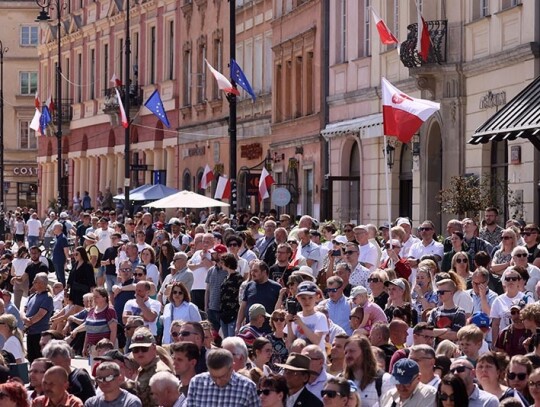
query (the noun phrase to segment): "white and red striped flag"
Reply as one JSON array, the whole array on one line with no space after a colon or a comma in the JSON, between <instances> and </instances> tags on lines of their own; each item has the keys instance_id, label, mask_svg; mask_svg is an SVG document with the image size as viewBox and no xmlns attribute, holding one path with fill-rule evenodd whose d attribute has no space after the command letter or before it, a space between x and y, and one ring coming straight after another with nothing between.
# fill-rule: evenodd
<instances>
[{"instance_id":1,"label":"white and red striped flag","mask_svg":"<svg viewBox=\"0 0 540 407\"><path fill-rule=\"evenodd\" d=\"M31 122L29 126L31 129L35 131L38 136L42 135L40 131L40 123L41 113L39 109L37 107L35 110L35 113Z\"/></svg>"},{"instance_id":2,"label":"white and red striped flag","mask_svg":"<svg viewBox=\"0 0 540 407\"><path fill-rule=\"evenodd\" d=\"M269 193L271 187L275 182L271 175L270 175L265 167L263 167L259 182L259 201L262 202L262 201L270 196Z\"/></svg>"},{"instance_id":3,"label":"white and red striped flag","mask_svg":"<svg viewBox=\"0 0 540 407\"><path fill-rule=\"evenodd\" d=\"M424 122L434 113L440 109L440 104L428 100L412 98L399 90L383 77L382 79L382 94L384 134L388 136L396 136L402 143L409 143L413 136Z\"/></svg>"},{"instance_id":4,"label":"white and red striped flag","mask_svg":"<svg viewBox=\"0 0 540 407\"><path fill-rule=\"evenodd\" d=\"M227 176L221 175L218 180L216 189L214 199L229 199L231 195L231 183Z\"/></svg>"},{"instance_id":5,"label":"white and red striped flag","mask_svg":"<svg viewBox=\"0 0 540 407\"><path fill-rule=\"evenodd\" d=\"M212 67L209 62L205 59L205 61L209 69L217 81L218 87L220 89L227 93L231 93L237 95L239 97L240 93L224 75Z\"/></svg>"},{"instance_id":6,"label":"white and red striped flag","mask_svg":"<svg viewBox=\"0 0 540 407\"><path fill-rule=\"evenodd\" d=\"M121 96L117 88L115 88L115 90L117 97L119 107L121 116L122 127L127 128L129 127L129 125L124 107L123 105Z\"/></svg>"},{"instance_id":7,"label":"white and red striped flag","mask_svg":"<svg viewBox=\"0 0 540 407\"><path fill-rule=\"evenodd\" d=\"M34 101L36 109L38 109L38 111L41 107L41 103L39 97L38 91L36 91L35 95L35 99Z\"/></svg>"},{"instance_id":8,"label":"white and red striped flag","mask_svg":"<svg viewBox=\"0 0 540 407\"><path fill-rule=\"evenodd\" d=\"M212 169L208 166L210 165L206 165L202 176L200 184L200 188L206 190L211 183L211 182L214 178L214 175Z\"/></svg>"},{"instance_id":9,"label":"white and red striped flag","mask_svg":"<svg viewBox=\"0 0 540 407\"><path fill-rule=\"evenodd\" d=\"M431 43L431 41L427 24L423 18L421 14L420 10L417 3L418 28L417 39L417 51L418 53L424 61L427 61L428 59Z\"/></svg>"},{"instance_id":10,"label":"white and red striped flag","mask_svg":"<svg viewBox=\"0 0 540 407\"><path fill-rule=\"evenodd\" d=\"M114 83L114 86L117 87L122 86L122 81L117 77L115 73L113 73L112 78L111 76L110 82Z\"/></svg>"},{"instance_id":11,"label":"white and red striped flag","mask_svg":"<svg viewBox=\"0 0 540 407\"><path fill-rule=\"evenodd\" d=\"M371 7L371 11L374 22L379 34L381 42L385 45L395 44L399 43L397 39L388 28L384 21L378 16L373 7Z\"/></svg>"},{"instance_id":12,"label":"white and red striped flag","mask_svg":"<svg viewBox=\"0 0 540 407\"><path fill-rule=\"evenodd\" d=\"M50 94L49 95L45 103L45 104L48 108L51 113L54 112L55 108L54 101L53 103L52 96Z\"/></svg>"}]
</instances>

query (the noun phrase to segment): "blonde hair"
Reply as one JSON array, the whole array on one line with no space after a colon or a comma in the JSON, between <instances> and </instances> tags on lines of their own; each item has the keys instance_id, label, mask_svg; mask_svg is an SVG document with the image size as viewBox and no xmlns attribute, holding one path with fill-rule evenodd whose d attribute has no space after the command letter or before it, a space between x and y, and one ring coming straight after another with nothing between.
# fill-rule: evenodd
<instances>
[{"instance_id":1,"label":"blonde hair","mask_svg":"<svg viewBox=\"0 0 540 407\"><path fill-rule=\"evenodd\" d=\"M457 345L453 342L449 340L445 339L446 340L441 341L437 347L436 350L436 356L445 356L451 359L453 359L458 351L459 351L458 345Z\"/></svg>"},{"instance_id":2,"label":"blonde hair","mask_svg":"<svg viewBox=\"0 0 540 407\"><path fill-rule=\"evenodd\" d=\"M22 332L21 331L18 327L17 320L13 315L9 314L2 314L4 315L0 315L0 322L1 324L5 324L10 330L11 334L17 338L23 350L24 353L25 351Z\"/></svg>"}]
</instances>

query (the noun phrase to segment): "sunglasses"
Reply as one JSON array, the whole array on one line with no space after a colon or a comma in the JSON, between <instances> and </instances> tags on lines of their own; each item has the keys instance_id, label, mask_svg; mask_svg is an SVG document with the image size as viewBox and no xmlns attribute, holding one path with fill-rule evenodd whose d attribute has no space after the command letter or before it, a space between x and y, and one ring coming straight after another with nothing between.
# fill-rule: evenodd
<instances>
[{"instance_id":1,"label":"sunglasses","mask_svg":"<svg viewBox=\"0 0 540 407\"><path fill-rule=\"evenodd\" d=\"M350 250L348 251L344 251L344 254L349 255L351 255L358 252L359 251Z\"/></svg>"},{"instance_id":2,"label":"sunglasses","mask_svg":"<svg viewBox=\"0 0 540 407\"><path fill-rule=\"evenodd\" d=\"M514 309L510 311L511 315L518 315L521 313L519 312L521 311Z\"/></svg>"},{"instance_id":3,"label":"sunglasses","mask_svg":"<svg viewBox=\"0 0 540 407\"><path fill-rule=\"evenodd\" d=\"M515 380L516 378L521 381L525 380L527 378L527 374L525 373L520 373L508 372L507 374L507 378L510 380Z\"/></svg>"},{"instance_id":4,"label":"sunglasses","mask_svg":"<svg viewBox=\"0 0 540 407\"><path fill-rule=\"evenodd\" d=\"M281 317L276 317L271 319L273 320L272 321L276 322L280 321L278 322L284 322L285 320L285 318Z\"/></svg>"},{"instance_id":5,"label":"sunglasses","mask_svg":"<svg viewBox=\"0 0 540 407\"><path fill-rule=\"evenodd\" d=\"M296 241L287 241L288 244L293 244L297 245L299 243Z\"/></svg>"},{"instance_id":6,"label":"sunglasses","mask_svg":"<svg viewBox=\"0 0 540 407\"><path fill-rule=\"evenodd\" d=\"M173 291L172 294L175 295L183 295L183 292L181 291Z\"/></svg>"},{"instance_id":7,"label":"sunglasses","mask_svg":"<svg viewBox=\"0 0 540 407\"><path fill-rule=\"evenodd\" d=\"M134 273L134 276L141 277L142 277L146 274L142 273Z\"/></svg>"},{"instance_id":8,"label":"sunglasses","mask_svg":"<svg viewBox=\"0 0 540 407\"><path fill-rule=\"evenodd\" d=\"M510 236L503 236L502 238L505 240L509 240L514 239Z\"/></svg>"},{"instance_id":9,"label":"sunglasses","mask_svg":"<svg viewBox=\"0 0 540 407\"><path fill-rule=\"evenodd\" d=\"M178 338L176 337L181 336L180 332L178 332L174 331L176 332L171 332L171 336L175 338Z\"/></svg>"},{"instance_id":10,"label":"sunglasses","mask_svg":"<svg viewBox=\"0 0 540 407\"><path fill-rule=\"evenodd\" d=\"M189 331L181 331L183 332L179 332L179 335L183 337L186 337L192 335L196 335L197 333Z\"/></svg>"},{"instance_id":11,"label":"sunglasses","mask_svg":"<svg viewBox=\"0 0 540 407\"><path fill-rule=\"evenodd\" d=\"M516 282L521 280L521 277L505 277L505 281L507 281Z\"/></svg>"},{"instance_id":12,"label":"sunglasses","mask_svg":"<svg viewBox=\"0 0 540 407\"><path fill-rule=\"evenodd\" d=\"M420 231L418 232L429 231L433 230L433 228L429 227L421 227L417 229Z\"/></svg>"},{"instance_id":13,"label":"sunglasses","mask_svg":"<svg viewBox=\"0 0 540 407\"><path fill-rule=\"evenodd\" d=\"M524 258L528 257L528 254L526 253L518 253L513 256L519 258Z\"/></svg>"},{"instance_id":14,"label":"sunglasses","mask_svg":"<svg viewBox=\"0 0 540 407\"><path fill-rule=\"evenodd\" d=\"M439 392L438 396L440 401L449 401L453 402L454 400L454 394L451 394L451 395L441 392Z\"/></svg>"},{"instance_id":15,"label":"sunglasses","mask_svg":"<svg viewBox=\"0 0 540 407\"><path fill-rule=\"evenodd\" d=\"M468 260L463 258L457 258L456 261L456 263L460 264L463 263L467 263Z\"/></svg>"},{"instance_id":16,"label":"sunglasses","mask_svg":"<svg viewBox=\"0 0 540 407\"><path fill-rule=\"evenodd\" d=\"M534 234L538 234L539 233L535 231L533 232L523 232L522 235L525 236L530 236Z\"/></svg>"},{"instance_id":17,"label":"sunglasses","mask_svg":"<svg viewBox=\"0 0 540 407\"><path fill-rule=\"evenodd\" d=\"M271 392L275 391L271 389L260 389L256 391L259 396L262 394L266 396L268 396Z\"/></svg>"},{"instance_id":18,"label":"sunglasses","mask_svg":"<svg viewBox=\"0 0 540 407\"><path fill-rule=\"evenodd\" d=\"M149 348L147 347L136 347L131 349L133 353L147 353L149 350Z\"/></svg>"},{"instance_id":19,"label":"sunglasses","mask_svg":"<svg viewBox=\"0 0 540 407\"><path fill-rule=\"evenodd\" d=\"M120 268L120 271L125 272L129 272L133 270L130 268Z\"/></svg>"},{"instance_id":20,"label":"sunglasses","mask_svg":"<svg viewBox=\"0 0 540 407\"><path fill-rule=\"evenodd\" d=\"M229 247L238 247L238 244L236 243L230 243L226 246Z\"/></svg>"},{"instance_id":21,"label":"sunglasses","mask_svg":"<svg viewBox=\"0 0 540 407\"><path fill-rule=\"evenodd\" d=\"M344 233L348 233L352 232L352 229L344 229Z\"/></svg>"},{"instance_id":22,"label":"sunglasses","mask_svg":"<svg viewBox=\"0 0 540 407\"><path fill-rule=\"evenodd\" d=\"M118 374L113 374L106 376L102 377L96 376L95 378L98 383L108 383L112 382L115 378L119 376Z\"/></svg>"},{"instance_id":23,"label":"sunglasses","mask_svg":"<svg viewBox=\"0 0 540 407\"><path fill-rule=\"evenodd\" d=\"M382 281L378 278L368 278L367 281L369 283L377 283Z\"/></svg>"},{"instance_id":24,"label":"sunglasses","mask_svg":"<svg viewBox=\"0 0 540 407\"><path fill-rule=\"evenodd\" d=\"M342 287L337 287L339 288L328 288L323 291L327 294L330 293L334 293L338 292L338 290Z\"/></svg>"},{"instance_id":25,"label":"sunglasses","mask_svg":"<svg viewBox=\"0 0 540 407\"><path fill-rule=\"evenodd\" d=\"M438 290L435 292L439 295L444 295L446 293L452 292L449 290Z\"/></svg>"},{"instance_id":26,"label":"sunglasses","mask_svg":"<svg viewBox=\"0 0 540 407\"><path fill-rule=\"evenodd\" d=\"M528 386L529 384L529 388L540 388L540 382L537 382L529 381Z\"/></svg>"},{"instance_id":27,"label":"sunglasses","mask_svg":"<svg viewBox=\"0 0 540 407\"><path fill-rule=\"evenodd\" d=\"M327 397L331 399L333 399L337 397L338 396L342 396L342 394L334 390L321 390L321 397Z\"/></svg>"},{"instance_id":28,"label":"sunglasses","mask_svg":"<svg viewBox=\"0 0 540 407\"><path fill-rule=\"evenodd\" d=\"M461 373L465 372L466 369L469 369L470 371L470 368L466 366L456 366L458 367L451 368L450 371L452 373Z\"/></svg>"}]
</instances>

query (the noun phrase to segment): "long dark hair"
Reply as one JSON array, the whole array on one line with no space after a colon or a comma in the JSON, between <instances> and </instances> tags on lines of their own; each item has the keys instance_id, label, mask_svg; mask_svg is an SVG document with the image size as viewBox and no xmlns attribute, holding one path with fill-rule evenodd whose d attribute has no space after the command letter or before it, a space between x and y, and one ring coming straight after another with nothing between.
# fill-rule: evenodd
<instances>
[{"instance_id":1,"label":"long dark hair","mask_svg":"<svg viewBox=\"0 0 540 407\"><path fill-rule=\"evenodd\" d=\"M78 246L75 250L78 252L81 257L82 261L85 263L90 263L90 260L85 248L81 246Z\"/></svg>"},{"instance_id":2,"label":"long dark hair","mask_svg":"<svg viewBox=\"0 0 540 407\"><path fill-rule=\"evenodd\" d=\"M464 407L469 407L469 398L467 390L464 381L458 376L450 373L443 376L439 384L436 398L438 407L443 407L442 400L440 399L441 389L443 384L452 387L453 391L454 403L455 406Z\"/></svg>"},{"instance_id":3,"label":"long dark hair","mask_svg":"<svg viewBox=\"0 0 540 407\"><path fill-rule=\"evenodd\" d=\"M363 374L360 383L360 388L364 389L377 378L379 374L376 359L369 341L365 336L355 335L348 339L345 345L345 349L349 343L356 343L359 347L362 353L362 358ZM344 377L348 380L355 380L353 368L346 367Z\"/></svg>"}]
</instances>

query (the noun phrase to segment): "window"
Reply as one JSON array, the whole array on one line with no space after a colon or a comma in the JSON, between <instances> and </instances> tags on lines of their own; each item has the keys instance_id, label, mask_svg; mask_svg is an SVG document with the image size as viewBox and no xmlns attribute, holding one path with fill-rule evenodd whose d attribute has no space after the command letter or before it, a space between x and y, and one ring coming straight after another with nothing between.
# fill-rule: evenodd
<instances>
[{"instance_id":1,"label":"window","mask_svg":"<svg viewBox=\"0 0 540 407\"><path fill-rule=\"evenodd\" d=\"M359 25L359 38L358 45L359 43L358 57L365 57L370 55L370 33L371 25L370 6L370 0L365 0L363 8L360 1L359 8L359 21L363 21L363 25Z\"/></svg>"},{"instance_id":2,"label":"window","mask_svg":"<svg viewBox=\"0 0 540 407\"><path fill-rule=\"evenodd\" d=\"M35 183L17 183L17 206L23 207L36 208L37 206L37 189Z\"/></svg>"},{"instance_id":3,"label":"window","mask_svg":"<svg viewBox=\"0 0 540 407\"><path fill-rule=\"evenodd\" d=\"M183 106L191 106L191 80L192 70L191 63L192 65L191 56L191 47L189 43L184 44L183 61Z\"/></svg>"},{"instance_id":4,"label":"window","mask_svg":"<svg viewBox=\"0 0 540 407\"><path fill-rule=\"evenodd\" d=\"M91 49L90 54L90 98L88 99L95 99L95 72L96 64L95 53L95 49Z\"/></svg>"},{"instance_id":5,"label":"window","mask_svg":"<svg viewBox=\"0 0 540 407\"><path fill-rule=\"evenodd\" d=\"M206 100L206 51L207 53L206 44L206 38L202 36L199 40L198 45L197 66L198 70L197 77L197 103L204 103Z\"/></svg>"},{"instance_id":6,"label":"window","mask_svg":"<svg viewBox=\"0 0 540 407\"><path fill-rule=\"evenodd\" d=\"M521 0L502 0L501 9L502 10L503 10L519 5L517 4L521 4Z\"/></svg>"},{"instance_id":7,"label":"window","mask_svg":"<svg viewBox=\"0 0 540 407\"><path fill-rule=\"evenodd\" d=\"M118 63L118 70L116 73L119 78L122 78L124 74L124 62L125 56L124 43L124 39L120 37L119 41L118 50L119 50L119 54L116 59L117 59Z\"/></svg>"},{"instance_id":8,"label":"window","mask_svg":"<svg viewBox=\"0 0 540 407\"><path fill-rule=\"evenodd\" d=\"M214 55L213 64L214 68L220 72L223 72L223 43L221 35L217 35L217 38L214 38ZM212 81L212 91L213 99L221 99L222 93L217 85L217 81Z\"/></svg>"},{"instance_id":9,"label":"window","mask_svg":"<svg viewBox=\"0 0 540 407\"><path fill-rule=\"evenodd\" d=\"M473 3L473 9L472 14L473 20L475 20L486 16L489 15L489 0L473 0L472 5Z\"/></svg>"},{"instance_id":10,"label":"window","mask_svg":"<svg viewBox=\"0 0 540 407\"><path fill-rule=\"evenodd\" d=\"M30 129L30 120L21 120L20 122L19 129L20 133L19 134L19 149L36 149L37 147L36 135L34 130Z\"/></svg>"},{"instance_id":11,"label":"window","mask_svg":"<svg viewBox=\"0 0 540 407\"><path fill-rule=\"evenodd\" d=\"M20 32L20 45L23 46L37 46L38 44L38 26L22 26Z\"/></svg>"},{"instance_id":12,"label":"window","mask_svg":"<svg viewBox=\"0 0 540 407\"><path fill-rule=\"evenodd\" d=\"M387 24L391 32L399 39L399 0L387 0L386 4L387 20ZM393 49L397 45L393 44L387 46L387 49Z\"/></svg>"},{"instance_id":13,"label":"window","mask_svg":"<svg viewBox=\"0 0 540 407\"><path fill-rule=\"evenodd\" d=\"M37 90L38 76L38 72L20 72L20 95L34 95Z\"/></svg>"},{"instance_id":14,"label":"window","mask_svg":"<svg viewBox=\"0 0 540 407\"><path fill-rule=\"evenodd\" d=\"M77 57L77 84L82 84L82 54L78 52ZM76 102L81 104L82 100L82 87L80 86L76 86L74 87L76 94Z\"/></svg>"},{"instance_id":15,"label":"window","mask_svg":"<svg viewBox=\"0 0 540 407\"><path fill-rule=\"evenodd\" d=\"M336 62L339 63L345 62L347 57L347 0L339 0L337 12L337 51Z\"/></svg>"},{"instance_id":16,"label":"window","mask_svg":"<svg viewBox=\"0 0 540 407\"><path fill-rule=\"evenodd\" d=\"M151 27L150 44L150 76L149 81L151 84L155 84L157 82L156 77L156 27Z\"/></svg>"},{"instance_id":17,"label":"window","mask_svg":"<svg viewBox=\"0 0 540 407\"><path fill-rule=\"evenodd\" d=\"M306 214L313 215L313 188L314 184L313 173L313 169L306 169L304 172L304 185L305 197L304 195L305 208L303 212Z\"/></svg>"},{"instance_id":18,"label":"window","mask_svg":"<svg viewBox=\"0 0 540 407\"><path fill-rule=\"evenodd\" d=\"M104 44L103 53L103 87L105 92L110 86L111 86L110 81L111 76L109 76L109 46L108 44Z\"/></svg>"},{"instance_id":19,"label":"window","mask_svg":"<svg viewBox=\"0 0 540 407\"><path fill-rule=\"evenodd\" d=\"M169 50L167 58L168 58L167 73L166 78L170 80L174 80L174 57L175 53L174 34L174 21L169 21L169 31L168 46Z\"/></svg>"}]
</instances>

